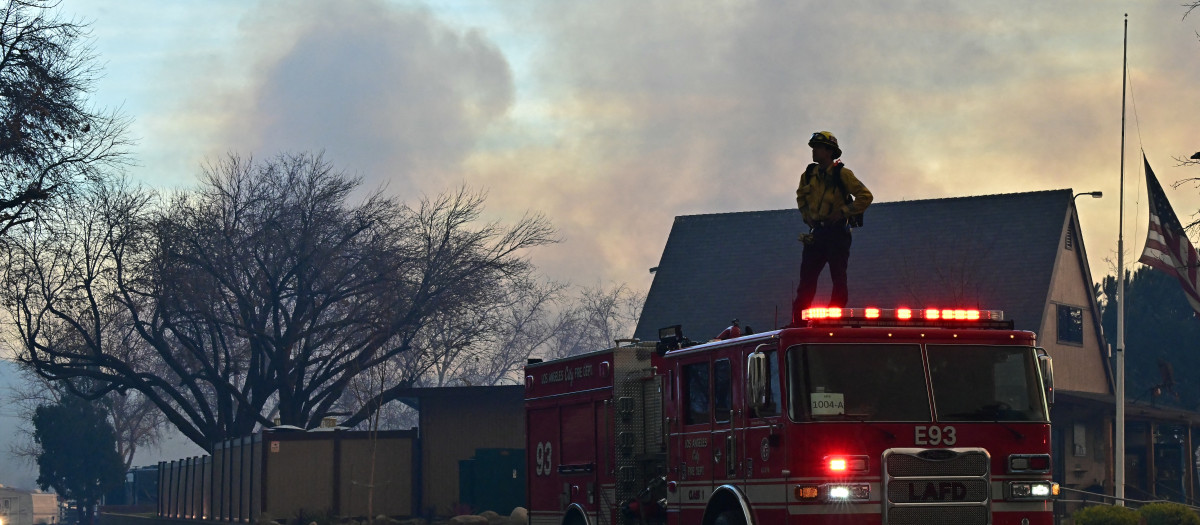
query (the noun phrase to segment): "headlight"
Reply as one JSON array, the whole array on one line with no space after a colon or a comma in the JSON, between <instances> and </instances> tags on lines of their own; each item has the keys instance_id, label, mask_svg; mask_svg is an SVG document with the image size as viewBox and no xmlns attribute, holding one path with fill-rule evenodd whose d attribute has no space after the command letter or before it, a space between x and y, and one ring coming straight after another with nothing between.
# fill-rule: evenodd
<instances>
[{"instance_id":1,"label":"headlight","mask_svg":"<svg viewBox=\"0 0 1200 525\"><path fill-rule=\"evenodd\" d=\"M870 488L869 484L861 483L841 483L837 484L830 484L823 486L827 501L833 502L852 501L866 501L870 499Z\"/></svg>"},{"instance_id":2,"label":"headlight","mask_svg":"<svg viewBox=\"0 0 1200 525\"><path fill-rule=\"evenodd\" d=\"M1056 483L1047 481L1036 481L1034 482L1010 482L1009 487L1009 498L1015 500L1037 500L1039 501L1050 500L1058 496L1060 486Z\"/></svg>"}]
</instances>

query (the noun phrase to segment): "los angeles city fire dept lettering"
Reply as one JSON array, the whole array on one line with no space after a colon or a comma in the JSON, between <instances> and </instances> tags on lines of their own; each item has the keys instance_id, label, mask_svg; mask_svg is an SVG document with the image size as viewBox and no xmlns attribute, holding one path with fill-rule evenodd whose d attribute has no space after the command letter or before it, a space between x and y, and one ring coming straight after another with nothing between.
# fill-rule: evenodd
<instances>
[{"instance_id":1,"label":"los angeles city fire dept lettering","mask_svg":"<svg viewBox=\"0 0 1200 525\"><path fill-rule=\"evenodd\" d=\"M593 375L593 366L590 364L584 364L579 366L569 367L551 372L543 373L541 379L541 384L549 384L561 382L566 382L573 384L574 379L590 377Z\"/></svg>"}]
</instances>

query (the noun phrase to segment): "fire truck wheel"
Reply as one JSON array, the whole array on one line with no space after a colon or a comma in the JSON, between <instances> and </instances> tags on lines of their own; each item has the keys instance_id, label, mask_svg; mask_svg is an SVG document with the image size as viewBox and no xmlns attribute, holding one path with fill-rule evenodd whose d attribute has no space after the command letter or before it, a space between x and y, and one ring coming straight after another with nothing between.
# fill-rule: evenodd
<instances>
[{"instance_id":1,"label":"fire truck wheel","mask_svg":"<svg viewBox=\"0 0 1200 525\"><path fill-rule=\"evenodd\" d=\"M713 525L744 525L744 524L741 514L731 510L727 510L720 513L713 522Z\"/></svg>"}]
</instances>

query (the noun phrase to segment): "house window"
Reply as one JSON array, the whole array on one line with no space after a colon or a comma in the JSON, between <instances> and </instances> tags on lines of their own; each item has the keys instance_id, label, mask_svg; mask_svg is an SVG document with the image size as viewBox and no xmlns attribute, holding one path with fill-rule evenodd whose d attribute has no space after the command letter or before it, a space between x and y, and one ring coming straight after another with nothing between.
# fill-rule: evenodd
<instances>
[{"instance_id":1,"label":"house window","mask_svg":"<svg viewBox=\"0 0 1200 525\"><path fill-rule=\"evenodd\" d=\"M1086 426L1082 423L1074 423L1073 428L1073 456L1078 457L1087 457L1086 434Z\"/></svg>"},{"instance_id":2,"label":"house window","mask_svg":"<svg viewBox=\"0 0 1200 525\"><path fill-rule=\"evenodd\" d=\"M1083 345L1083 312L1082 308L1061 304L1057 306L1057 342L1063 343Z\"/></svg>"}]
</instances>

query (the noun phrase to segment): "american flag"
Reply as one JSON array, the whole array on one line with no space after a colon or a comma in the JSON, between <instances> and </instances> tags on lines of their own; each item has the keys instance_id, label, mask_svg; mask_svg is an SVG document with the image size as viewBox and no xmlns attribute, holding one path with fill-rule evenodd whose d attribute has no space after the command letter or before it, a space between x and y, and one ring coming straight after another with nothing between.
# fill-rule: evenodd
<instances>
[{"instance_id":1,"label":"american flag","mask_svg":"<svg viewBox=\"0 0 1200 525\"><path fill-rule=\"evenodd\" d=\"M1142 263L1176 277L1183 288L1186 296L1194 311L1200 315L1200 260L1186 233L1168 201L1147 160L1143 155L1149 195L1150 224L1145 248L1138 262Z\"/></svg>"}]
</instances>

